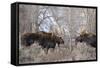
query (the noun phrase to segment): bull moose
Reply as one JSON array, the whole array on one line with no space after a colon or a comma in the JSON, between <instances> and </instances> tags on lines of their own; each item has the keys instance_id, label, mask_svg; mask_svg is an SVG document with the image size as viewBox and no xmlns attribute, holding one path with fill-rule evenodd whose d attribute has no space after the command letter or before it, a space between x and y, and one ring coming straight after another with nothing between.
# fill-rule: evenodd
<instances>
[{"instance_id":1,"label":"bull moose","mask_svg":"<svg viewBox=\"0 0 100 68\"><path fill-rule=\"evenodd\" d=\"M77 45L77 42L85 42L87 44L91 45L91 46L96 48L97 46L97 39L95 34L91 33L86 33L82 34L80 36L76 37L75 41Z\"/></svg>"},{"instance_id":2,"label":"bull moose","mask_svg":"<svg viewBox=\"0 0 100 68\"><path fill-rule=\"evenodd\" d=\"M51 33L46 33L48 32L39 31L41 32L31 33L26 33L22 35L21 39L22 45L27 46L31 46L31 43L32 45L35 41L39 43L39 44L43 49L46 48L48 53L49 48L55 49L56 44L58 44L59 47L60 44L64 44L64 39L63 41L62 37L57 36Z\"/></svg>"}]
</instances>

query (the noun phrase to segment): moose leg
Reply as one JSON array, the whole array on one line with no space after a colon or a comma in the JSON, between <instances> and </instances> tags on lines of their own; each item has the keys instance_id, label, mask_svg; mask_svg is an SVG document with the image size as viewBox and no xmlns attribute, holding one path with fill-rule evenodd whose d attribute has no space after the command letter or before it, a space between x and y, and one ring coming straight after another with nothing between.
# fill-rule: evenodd
<instances>
[{"instance_id":1,"label":"moose leg","mask_svg":"<svg viewBox=\"0 0 100 68\"><path fill-rule=\"evenodd\" d=\"M48 53L49 48L48 50L48 48L44 48L44 51L47 55Z\"/></svg>"}]
</instances>

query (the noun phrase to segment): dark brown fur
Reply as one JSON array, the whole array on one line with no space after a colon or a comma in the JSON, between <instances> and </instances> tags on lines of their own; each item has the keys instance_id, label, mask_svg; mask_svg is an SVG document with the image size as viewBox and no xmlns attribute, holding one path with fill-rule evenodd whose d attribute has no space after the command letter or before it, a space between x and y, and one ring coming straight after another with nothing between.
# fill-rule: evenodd
<instances>
[{"instance_id":1,"label":"dark brown fur","mask_svg":"<svg viewBox=\"0 0 100 68\"><path fill-rule=\"evenodd\" d=\"M39 36L34 33L26 33L22 35L21 40L22 45L29 46L33 43L35 42L33 41L37 41L39 37Z\"/></svg>"},{"instance_id":2,"label":"dark brown fur","mask_svg":"<svg viewBox=\"0 0 100 68\"><path fill-rule=\"evenodd\" d=\"M94 34L88 33L84 33L86 34L81 34L80 36L76 37L75 41L77 45L77 42L84 42L92 46L92 47L96 47L97 46L96 35Z\"/></svg>"},{"instance_id":3,"label":"dark brown fur","mask_svg":"<svg viewBox=\"0 0 100 68\"><path fill-rule=\"evenodd\" d=\"M22 45L27 46L32 46L30 45L34 43L34 41L37 41L39 44L43 49L46 48L48 52L49 47L50 48L53 48L54 49L57 43L59 47L59 44L64 44L64 40L62 38L52 34L53 33L48 33L41 31L40 32L34 33L26 33L22 35L21 39Z\"/></svg>"}]
</instances>

